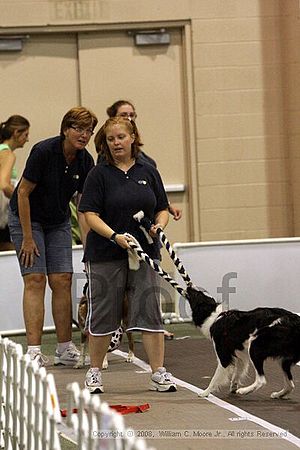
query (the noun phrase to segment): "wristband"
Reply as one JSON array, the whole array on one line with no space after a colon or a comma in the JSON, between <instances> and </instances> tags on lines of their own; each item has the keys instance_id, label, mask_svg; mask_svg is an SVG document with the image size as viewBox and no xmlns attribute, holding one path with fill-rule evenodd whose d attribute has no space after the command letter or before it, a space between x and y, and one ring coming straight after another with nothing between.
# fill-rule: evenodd
<instances>
[{"instance_id":1,"label":"wristband","mask_svg":"<svg viewBox=\"0 0 300 450\"><path fill-rule=\"evenodd\" d=\"M115 239L117 235L117 233L115 232L111 235L110 240L111 241L115 243L116 242Z\"/></svg>"}]
</instances>

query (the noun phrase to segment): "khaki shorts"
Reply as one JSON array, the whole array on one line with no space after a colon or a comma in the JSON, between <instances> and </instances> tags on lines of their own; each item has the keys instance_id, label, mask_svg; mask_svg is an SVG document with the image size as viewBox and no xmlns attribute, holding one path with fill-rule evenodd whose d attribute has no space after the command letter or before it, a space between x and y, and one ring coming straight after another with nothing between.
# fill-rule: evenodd
<instances>
[{"instance_id":1,"label":"khaki shorts","mask_svg":"<svg viewBox=\"0 0 300 450\"><path fill-rule=\"evenodd\" d=\"M87 321L87 330L93 335L105 335L113 333L120 326L123 316L123 304L126 292L128 299L128 310L127 327L126 331L138 331L163 332L163 326L160 308L160 279L156 272L145 262L141 262L139 270L135 271L129 269L127 259L107 262L93 263L87 263L86 267L89 283L88 299L89 303L89 311Z\"/></svg>"}]
</instances>

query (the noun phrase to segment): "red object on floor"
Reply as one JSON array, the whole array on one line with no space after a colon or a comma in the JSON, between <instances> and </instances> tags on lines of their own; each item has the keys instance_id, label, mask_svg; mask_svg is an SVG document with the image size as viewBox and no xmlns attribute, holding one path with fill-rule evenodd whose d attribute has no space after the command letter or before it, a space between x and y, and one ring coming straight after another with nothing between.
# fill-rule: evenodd
<instances>
[{"instance_id":1,"label":"red object on floor","mask_svg":"<svg viewBox=\"0 0 300 450\"><path fill-rule=\"evenodd\" d=\"M67 409L61 409L60 412L62 417L67 417ZM72 413L77 413L78 411L78 409L77 408L73 408L72 411Z\"/></svg>"},{"instance_id":2,"label":"red object on floor","mask_svg":"<svg viewBox=\"0 0 300 450\"><path fill-rule=\"evenodd\" d=\"M131 413L141 413L149 409L150 409L150 405L147 403L140 405L109 405L111 409L112 409L123 415L125 415ZM62 418L63 417L67 417L67 409L62 409L60 410ZM72 413L77 413L78 409L77 408L73 408Z\"/></svg>"},{"instance_id":3,"label":"red object on floor","mask_svg":"<svg viewBox=\"0 0 300 450\"><path fill-rule=\"evenodd\" d=\"M109 405L111 409L112 409L118 412L123 415L131 413L141 413L149 409L150 409L150 405L147 403L140 405Z\"/></svg>"}]
</instances>

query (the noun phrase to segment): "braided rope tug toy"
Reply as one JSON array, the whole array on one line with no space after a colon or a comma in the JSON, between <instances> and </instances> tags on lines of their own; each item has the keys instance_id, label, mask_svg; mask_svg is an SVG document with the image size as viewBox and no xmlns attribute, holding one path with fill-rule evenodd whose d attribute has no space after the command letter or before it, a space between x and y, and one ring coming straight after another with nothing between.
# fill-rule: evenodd
<instances>
[{"instance_id":1,"label":"braided rope tug toy","mask_svg":"<svg viewBox=\"0 0 300 450\"><path fill-rule=\"evenodd\" d=\"M179 293L181 295L184 297L188 296L187 295L186 290L181 287L174 279L157 264L154 260L150 258L148 254L143 251L139 245L132 241L129 241L128 243L132 250L135 252L139 259L144 261L145 262L156 272L163 278L173 286ZM127 234L127 236L131 237L131 235Z\"/></svg>"},{"instance_id":2,"label":"braided rope tug toy","mask_svg":"<svg viewBox=\"0 0 300 450\"><path fill-rule=\"evenodd\" d=\"M125 234L132 239L128 242L131 248L136 254L139 259L145 262L160 276L172 285L173 288L176 289L181 296L187 299L188 295L185 289L183 288L146 253L142 249L138 242L134 237L127 233ZM161 228L157 228L156 232L161 242L165 247L177 270L188 287L195 287L191 279L164 232ZM144 216L144 211L140 211L132 217L140 223L140 227L147 238L148 243L154 242L149 234L150 229L153 225L149 219ZM108 351L112 351L119 347L122 337L124 331L122 327L118 327L120 328L113 334L110 346ZM199 288L209 296L211 295L204 289Z\"/></svg>"},{"instance_id":3,"label":"braided rope tug toy","mask_svg":"<svg viewBox=\"0 0 300 450\"><path fill-rule=\"evenodd\" d=\"M165 247L177 270L188 287L193 287L194 285L191 279L183 265L165 234L163 230L159 227L156 232L161 242ZM177 282L166 272L157 264L144 252L133 243L129 241L129 244L134 251L135 251L139 258L143 260L153 268L157 273L174 287L183 297L187 298L188 296L186 290L179 286ZM133 216L136 221L140 223L140 227L145 234L146 231L148 234L153 224L149 219L145 217L143 211L140 211ZM209 295L210 295L205 289L201 289Z\"/></svg>"},{"instance_id":4,"label":"braided rope tug toy","mask_svg":"<svg viewBox=\"0 0 300 450\"><path fill-rule=\"evenodd\" d=\"M204 292L207 296L211 297L211 294L204 288L195 286L183 265L182 261L180 260L168 239L163 230L159 227L156 231L161 243L164 245L178 272L188 287L193 287ZM154 270L174 287L183 297L188 298L187 292L176 283L176 281L171 278L169 274L164 271L155 262L151 260L147 254L144 254L147 256L141 256ZM133 216L136 221L140 223L140 227L144 233L149 232L153 224L149 218L145 217L143 211L140 211ZM155 265L159 268L156 271ZM152 263L148 262L148 259L152 261Z\"/></svg>"}]
</instances>

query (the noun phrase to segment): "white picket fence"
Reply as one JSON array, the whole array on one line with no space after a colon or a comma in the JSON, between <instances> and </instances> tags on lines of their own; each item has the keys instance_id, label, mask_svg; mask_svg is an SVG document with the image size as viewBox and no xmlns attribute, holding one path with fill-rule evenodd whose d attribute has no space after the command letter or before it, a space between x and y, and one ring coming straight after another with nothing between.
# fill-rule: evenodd
<instances>
[{"instance_id":1,"label":"white picket fence","mask_svg":"<svg viewBox=\"0 0 300 450\"><path fill-rule=\"evenodd\" d=\"M0 431L0 448L7 450L61 450L59 435L63 435L78 445L78 450L149 450L144 440L134 438L134 430L126 429L123 417L118 413L110 409L107 403L101 402L99 396L91 396L87 390L80 390L78 383L72 383L67 386L68 395L67 418L63 420L61 414L53 375L46 372L45 368L38 368L37 364L31 361L28 355L24 354L20 345L0 336Z\"/></svg>"},{"instance_id":2,"label":"white picket fence","mask_svg":"<svg viewBox=\"0 0 300 450\"><path fill-rule=\"evenodd\" d=\"M133 429L126 428L124 420L122 415L112 410L106 402L102 402L97 395L92 396L86 389L80 390L78 383L72 383L67 386L68 395L67 416L66 426L68 430L73 430L74 436L74 441L78 443L78 448L88 450L151 450L146 444L144 440L135 438Z\"/></svg>"}]
</instances>

